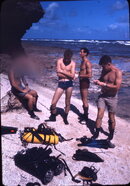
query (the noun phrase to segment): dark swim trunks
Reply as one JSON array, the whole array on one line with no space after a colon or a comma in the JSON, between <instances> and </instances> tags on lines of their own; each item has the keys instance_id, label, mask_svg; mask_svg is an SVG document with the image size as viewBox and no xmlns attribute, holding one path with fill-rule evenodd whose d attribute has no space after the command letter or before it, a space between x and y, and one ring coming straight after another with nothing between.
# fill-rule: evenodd
<instances>
[{"instance_id":1,"label":"dark swim trunks","mask_svg":"<svg viewBox=\"0 0 130 186\"><path fill-rule=\"evenodd\" d=\"M20 97L24 97L27 93L31 91L31 88L28 92L24 93L18 90L14 87L11 88L13 89L11 89L13 94L16 96ZM20 86L20 87L23 91L25 88L26 87Z\"/></svg>"},{"instance_id":2,"label":"dark swim trunks","mask_svg":"<svg viewBox=\"0 0 130 186\"><path fill-rule=\"evenodd\" d=\"M89 88L90 84L90 82L89 78L81 78L79 79L80 85L80 89L84 89Z\"/></svg>"},{"instance_id":3,"label":"dark swim trunks","mask_svg":"<svg viewBox=\"0 0 130 186\"><path fill-rule=\"evenodd\" d=\"M59 81L58 86L58 88L63 88L61 89L65 90L70 87L73 87L73 81L71 80L69 81Z\"/></svg>"}]
</instances>

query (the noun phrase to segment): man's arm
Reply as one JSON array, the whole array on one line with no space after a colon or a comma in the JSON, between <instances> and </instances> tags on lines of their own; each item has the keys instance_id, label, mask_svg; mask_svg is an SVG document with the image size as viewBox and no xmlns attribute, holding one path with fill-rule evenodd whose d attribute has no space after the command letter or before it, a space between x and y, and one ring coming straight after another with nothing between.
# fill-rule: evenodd
<instances>
[{"instance_id":1,"label":"man's arm","mask_svg":"<svg viewBox=\"0 0 130 186\"><path fill-rule=\"evenodd\" d=\"M102 82L103 82L104 72L103 70L102 70L100 78L98 80Z\"/></svg>"},{"instance_id":2,"label":"man's arm","mask_svg":"<svg viewBox=\"0 0 130 186\"><path fill-rule=\"evenodd\" d=\"M27 86L28 88L28 84L24 76L22 76L22 81L26 88Z\"/></svg>"},{"instance_id":3,"label":"man's arm","mask_svg":"<svg viewBox=\"0 0 130 186\"><path fill-rule=\"evenodd\" d=\"M92 66L90 62L86 62L86 66L87 70L86 74L79 74L79 77L84 78L91 78L92 76Z\"/></svg>"},{"instance_id":4,"label":"man's arm","mask_svg":"<svg viewBox=\"0 0 130 186\"><path fill-rule=\"evenodd\" d=\"M66 76L59 72L61 71L60 60L59 61L58 59L56 68L57 74L57 76L61 78L66 78Z\"/></svg>"},{"instance_id":5,"label":"man's arm","mask_svg":"<svg viewBox=\"0 0 130 186\"><path fill-rule=\"evenodd\" d=\"M65 70L63 70L59 73L61 73L67 77L70 78L74 79L75 75L75 62L72 62L71 71L69 72Z\"/></svg>"},{"instance_id":6,"label":"man's arm","mask_svg":"<svg viewBox=\"0 0 130 186\"><path fill-rule=\"evenodd\" d=\"M120 88L122 81L122 72L118 70L116 73L116 80L114 85L112 84L107 83L106 86L106 87L118 90Z\"/></svg>"},{"instance_id":7,"label":"man's arm","mask_svg":"<svg viewBox=\"0 0 130 186\"><path fill-rule=\"evenodd\" d=\"M12 86L21 92L26 92L26 89L24 89L24 90L19 87L16 82L15 79L13 70L11 69L8 74L9 79L11 86Z\"/></svg>"},{"instance_id":8,"label":"man's arm","mask_svg":"<svg viewBox=\"0 0 130 186\"><path fill-rule=\"evenodd\" d=\"M98 80L95 80L94 83L102 87L105 87L118 90L120 88L122 81L122 72L121 71L117 71L116 74L116 79L115 84L113 84L102 82Z\"/></svg>"}]
</instances>

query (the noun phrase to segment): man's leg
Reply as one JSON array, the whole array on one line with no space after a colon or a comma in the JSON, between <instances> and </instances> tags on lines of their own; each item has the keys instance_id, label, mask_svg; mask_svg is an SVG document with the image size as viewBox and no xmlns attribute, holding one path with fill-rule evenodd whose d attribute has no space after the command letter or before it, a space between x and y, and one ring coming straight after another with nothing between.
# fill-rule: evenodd
<instances>
[{"instance_id":1,"label":"man's leg","mask_svg":"<svg viewBox=\"0 0 130 186\"><path fill-rule=\"evenodd\" d=\"M81 99L82 99L83 104L83 108L84 112L83 117L81 120L82 122L82 119L86 121L88 120L88 89L86 88L80 88Z\"/></svg>"},{"instance_id":2,"label":"man's leg","mask_svg":"<svg viewBox=\"0 0 130 186\"><path fill-rule=\"evenodd\" d=\"M32 95L33 97L33 110L37 112L41 112L42 111L37 108L37 104L38 96L36 91L34 90L30 90L28 94Z\"/></svg>"},{"instance_id":3,"label":"man's leg","mask_svg":"<svg viewBox=\"0 0 130 186\"><path fill-rule=\"evenodd\" d=\"M64 120L65 124L69 124L67 119L68 113L70 109L70 101L72 94L73 87L70 87L66 89L65 94L65 115Z\"/></svg>"},{"instance_id":4,"label":"man's leg","mask_svg":"<svg viewBox=\"0 0 130 186\"><path fill-rule=\"evenodd\" d=\"M96 121L96 127L94 135L93 134L92 139L94 139L98 138L101 127L102 123L102 121L104 114L105 109L103 108L98 108L98 111Z\"/></svg>"},{"instance_id":5,"label":"man's leg","mask_svg":"<svg viewBox=\"0 0 130 186\"><path fill-rule=\"evenodd\" d=\"M117 101L118 103L117 97L112 97L114 98L110 98L106 100L107 108L108 108L108 112L109 122L108 120L109 128L109 132L110 132L108 137L107 140L110 148L114 148L115 146L115 145L111 143L112 138L113 139L115 128L116 123L115 119L115 115L117 107Z\"/></svg>"},{"instance_id":6,"label":"man's leg","mask_svg":"<svg viewBox=\"0 0 130 186\"><path fill-rule=\"evenodd\" d=\"M55 121L56 121L56 114L57 110L56 109L56 105L58 101L62 95L64 91L64 90L58 87L55 92L52 100L50 109L51 113L50 120Z\"/></svg>"},{"instance_id":7,"label":"man's leg","mask_svg":"<svg viewBox=\"0 0 130 186\"><path fill-rule=\"evenodd\" d=\"M39 120L38 116L35 115L33 111L34 101L34 97L32 95L28 94L27 93L24 97L25 100L27 100L28 106L28 110L31 117L32 118Z\"/></svg>"},{"instance_id":8,"label":"man's leg","mask_svg":"<svg viewBox=\"0 0 130 186\"><path fill-rule=\"evenodd\" d=\"M110 112L108 113L109 121L108 122L109 126L109 130L110 134L109 135L108 140L112 140L113 138L114 133L115 129L116 122L115 121L115 113Z\"/></svg>"}]
</instances>

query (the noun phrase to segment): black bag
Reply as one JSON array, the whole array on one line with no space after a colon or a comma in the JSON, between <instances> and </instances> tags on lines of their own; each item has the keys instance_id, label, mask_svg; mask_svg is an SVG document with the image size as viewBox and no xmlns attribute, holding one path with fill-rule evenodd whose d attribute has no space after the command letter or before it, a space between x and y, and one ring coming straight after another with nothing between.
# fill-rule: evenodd
<instances>
[{"instance_id":1,"label":"black bag","mask_svg":"<svg viewBox=\"0 0 130 186\"><path fill-rule=\"evenodd\" d=\"M79 148L77 151L76 149L76 153L73 155L72 159L75 160L80 161L95 162L104 162L104 160L102 159L94 153L90 152L86 149L80 150Z\"/></svg>"},{"instance_id":2,"label":"black bag","mask_svg":"<svg viewBox=\"0 0 130 186\"><path fill-rule=\"evenodd\" d=\"M88 181L96 181L97 179L97 174L98 170L93 166L89 167L91 168L87 167L83 167L83 168L79 173L79 177L80 175L81 179L85 180L86 179Z\"/></svg>"},{"instance_id":3,"label":"black bag","mask_svg":"<svg viewBox=\"0 0 130 186\"><path fill-rule=\"evenodd\" d=\"M53 176L57 176L57 175L61 174L64 169L64 164L59 158L54 156L50 156L50 155L52 152L51 148L47 149L47 148L44 149L40 147L40 148L35 147L30 149L24 150L23 150L17 153L14 157L15 165L22 169L23 170L40 179L43 184L48 184L53 178Z\"/></svg>"}]
</instances>

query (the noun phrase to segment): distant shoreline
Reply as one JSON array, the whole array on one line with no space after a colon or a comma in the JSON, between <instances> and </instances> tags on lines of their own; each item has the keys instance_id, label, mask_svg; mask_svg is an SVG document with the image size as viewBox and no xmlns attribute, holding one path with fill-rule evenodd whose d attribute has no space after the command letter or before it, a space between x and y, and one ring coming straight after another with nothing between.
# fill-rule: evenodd
<instances>
[{"instance_id":1,"label":"distant shoreline","mask_svg":"<svg viewBox=\"0 0 130 186\"><path fill-rule=\"evenodd\" d=\"M105 43L117 43L126 45L130 45L130 41L128 40L103 40L89 39L84 40L78 39L47 39L43 38L45 39L41 38L23 38L22 41L50 41L48 42L53 41L61 41L66 42L64 41L69 42L83 42L98 43L96 42Z\"/></svg>"}]
</instances>

